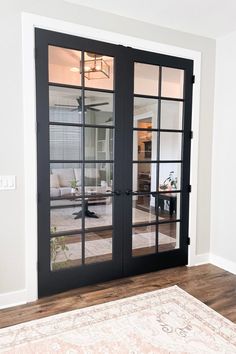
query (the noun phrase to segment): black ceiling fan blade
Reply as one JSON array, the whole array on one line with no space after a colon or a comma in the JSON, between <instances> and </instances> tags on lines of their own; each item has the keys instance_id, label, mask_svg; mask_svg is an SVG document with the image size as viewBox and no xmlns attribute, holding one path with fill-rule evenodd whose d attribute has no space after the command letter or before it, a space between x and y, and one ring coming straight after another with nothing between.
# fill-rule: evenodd
<instances>
[{"instance_id":1,"label":"black ceiling fan blade","mask_svg":"<svg viewBox=\"0 0 236 354\"><path fill-rule=\"evenodd\" d=\"M86 109L88 110L95 111L99 112L97 111L101 111L102 110L91 107L87 106Z\"/></svg>"},{"instance_id":2,"label":"black ceiling fan blade","mask_svg":"<svg viewBox=\"0 0 236 354\"><path fill-rule=\"evenodd\" d=\"M69 105L59 104L55 104L55 106L60 107L67 107L74 108L78 106L74 105Z\"/></svg>"},{"instance_id":3,"label":"black ceiling fan blade","mask_svg":"<svg viewBox=\"0 0 236 354\"><path fill-rule=\"evenodd\" d=\"M82 97L81 96L77 98L76 99L76 100L79 106L83 105L82 104Z\"/></svg>"},{"instance_id":4,"label":"black ceiling fan blade","mask_svg":"<svg viewBox=\"0 0 236 354\"><path fill-rule=\"evenodd\" d=\"M108 102L103 102L101 103L87 104L86 103L85 107L94 107L98 106L107 105L110 103Z\"/></svg>"}]
</instances>

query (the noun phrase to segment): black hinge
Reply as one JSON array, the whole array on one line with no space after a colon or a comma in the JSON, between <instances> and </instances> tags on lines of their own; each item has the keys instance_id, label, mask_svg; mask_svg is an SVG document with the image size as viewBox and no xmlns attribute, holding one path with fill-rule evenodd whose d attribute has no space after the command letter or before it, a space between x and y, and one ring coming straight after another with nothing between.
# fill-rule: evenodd
<instances>
[{"instance_id":1,"label":"black hinge","mask_svg":"<svg viewBox=\"0 0 236 354\"><path fill-rule=\"evenodd\" d=\"M40 201L40 195L41 194L37 193L37 198L38 204Z\"/></svg>"},{"instance_id":2,"label":"black hinge","mask_svg":"<svg viewBox=\"0 0 236 354\"><path fill-rule=\"evenodd\" d=\"M191 193L192 191L192 186L190 185L188 185L188 192Z\"/></svg>"},{"instance_id":3,"label":"black hinge","mask_svg":"<svg viewBox=\"0 0 236 354\"><path fill-rule=\"evenodd\" d=\"M34 57L36 60L37 56L37 50L35 46L34 51Z\"/></svg>"},{"instance_id":4,"label":"black hinge","mask_svg":"<svg viewBox=\"0 0 236 354\"><path fill-rule=\"evenodd\" d=\"M190 139L193 139L193 131L191 131L190 134Z\"/></svg>"},{"instance_id":5,"label":"black hinge","mask_svg":"<svg viewBox=\"0 0 236 354\"><path fill-rule=\"evenodd\" d=\"M193 75L192 78L192 84L196 83L195 82L195 75Z\"/></svg>"},{"instance_id":6,"label":"black hinge","mask_svg":"<svg viewBox=\"0 0 236 354\"><path fill-rule=\"evenodd\" d=\"M190 245L190 237L187 237L187 244Z\"/></svg>"}]
</instances>

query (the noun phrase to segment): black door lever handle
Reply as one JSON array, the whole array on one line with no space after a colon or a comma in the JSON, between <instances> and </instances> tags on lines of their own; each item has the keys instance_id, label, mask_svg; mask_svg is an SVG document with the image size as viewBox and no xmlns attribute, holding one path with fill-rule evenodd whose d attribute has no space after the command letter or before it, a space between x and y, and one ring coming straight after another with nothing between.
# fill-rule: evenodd
<instances>
[{"instance_id":1,"label":"black door lever handle","mask_svg":"<svg viewBox=\"0 0 236 354\"><path fill-rule=\"evenodd\" d=\"M127 195L127 196L132 194L132 190L128 190L130 189L126 190L125 194Z\"/></svg>"},{"instance_id":2,"label":"black door lever handle","mask_svg":"<svg viewBox=\"0 0 236 354\"><path fill-rule=\"evenodd\" d=\"M120 196L121 195L121 191L119 190L114 190L116 191L113 192L111 193L117 196Z\"/></svg>"}]
</instances>

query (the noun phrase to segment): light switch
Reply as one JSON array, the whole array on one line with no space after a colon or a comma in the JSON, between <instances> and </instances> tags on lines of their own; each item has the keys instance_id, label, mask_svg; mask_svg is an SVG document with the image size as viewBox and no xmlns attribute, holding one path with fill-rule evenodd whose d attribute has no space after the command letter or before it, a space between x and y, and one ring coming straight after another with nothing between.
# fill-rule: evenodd
<instances>
[{"instance_id":1,"label":"light switch","mask_svg":"<svg viewBox=\"0 0 236 354\"><path fill-rule=\"evenodd\" d=\"M16 176L0 176L0 190L14 190L16 187Z\"/></svg>"}]
</instances>

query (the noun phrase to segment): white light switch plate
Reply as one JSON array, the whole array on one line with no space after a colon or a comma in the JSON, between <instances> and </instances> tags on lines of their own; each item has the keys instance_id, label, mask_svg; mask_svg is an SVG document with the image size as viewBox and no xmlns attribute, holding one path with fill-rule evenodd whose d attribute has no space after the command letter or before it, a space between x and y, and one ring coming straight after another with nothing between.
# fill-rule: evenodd
<instances>
[{"instance_id":1,"label":"white light switch plate","mask_svg":"<svg viewBox=\"0 0 236 354\"><path fill-rule=\"evenodd\" d=\"M0 190L14 190L16 187L16 176L0 176Z\"/></svg>"}]
</instances>

